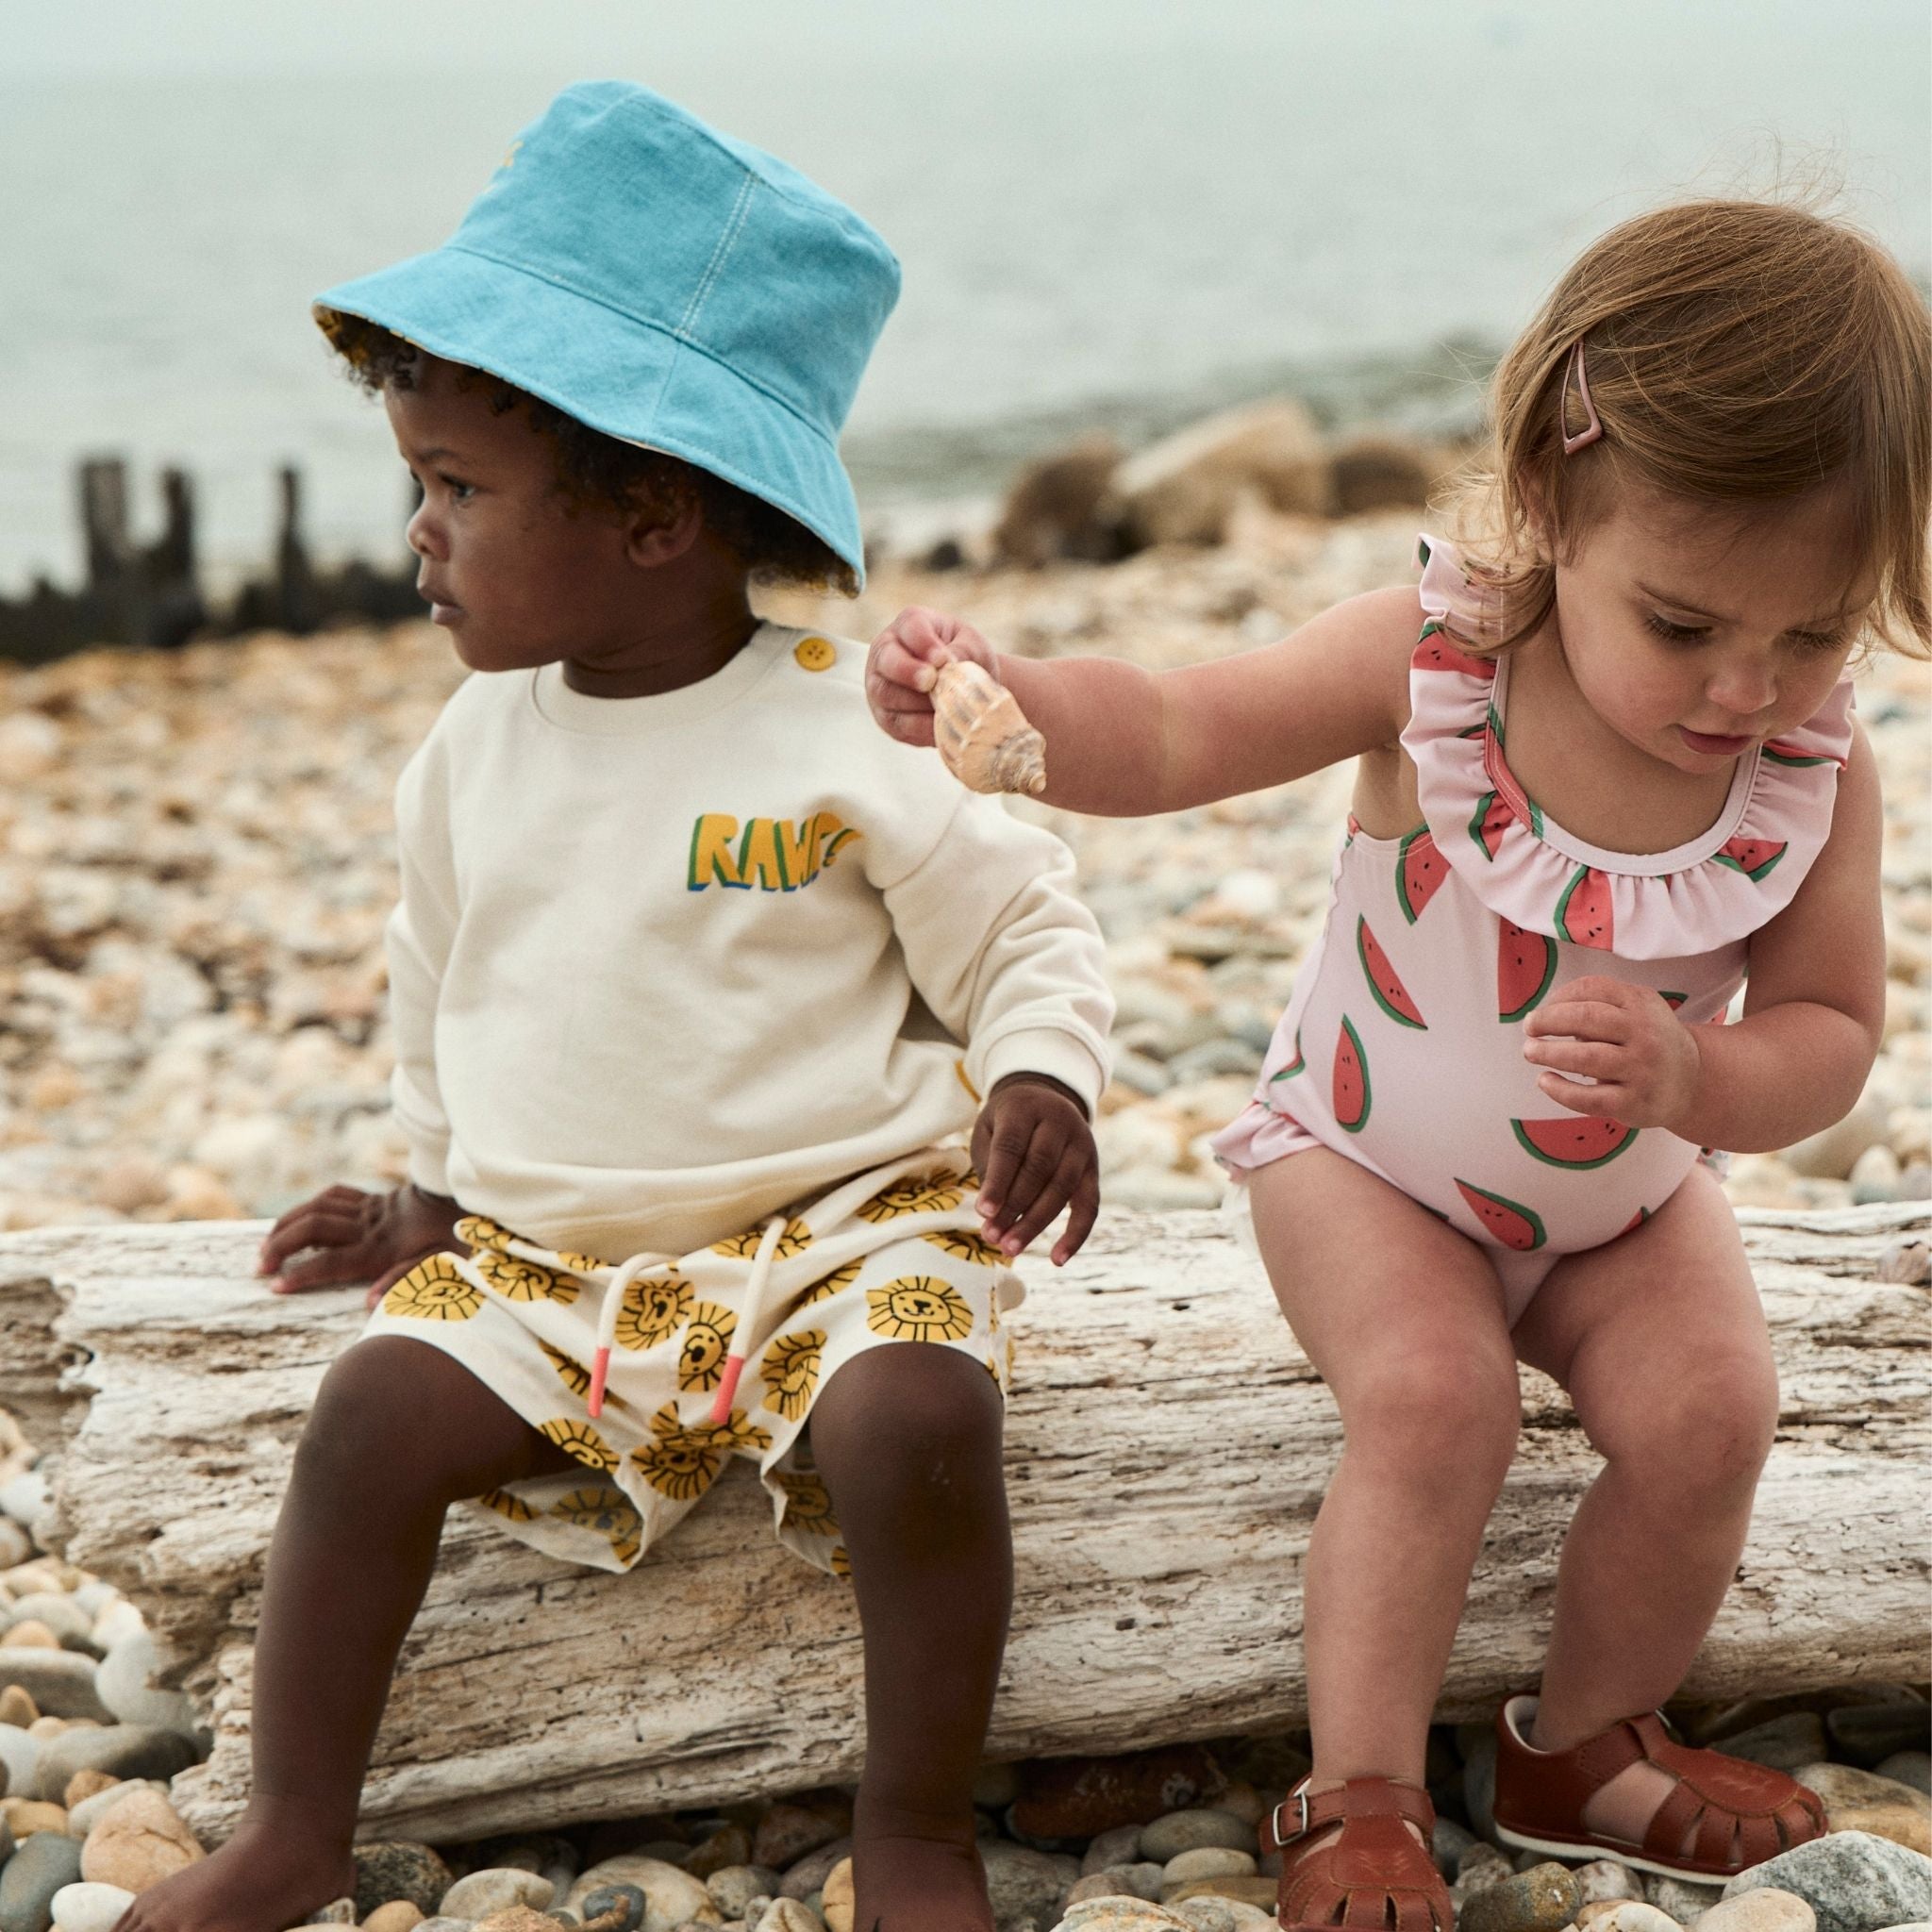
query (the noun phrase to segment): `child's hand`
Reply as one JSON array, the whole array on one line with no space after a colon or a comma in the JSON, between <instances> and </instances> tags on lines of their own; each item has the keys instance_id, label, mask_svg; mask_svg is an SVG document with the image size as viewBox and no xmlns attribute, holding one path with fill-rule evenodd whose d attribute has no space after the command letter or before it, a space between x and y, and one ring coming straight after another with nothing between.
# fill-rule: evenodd
<instances>
[{"instance_id":1,"label":"child's hand","mask_svg":"<svg viewBox=\"0 0 1932 1932\"><path fill-rule=\"evenodd\" d=\"M928 747L934 744L932 690L941 667L950 660L972 661L997 679L997 655L984 638L967 625L939 612L913 606L902 611L874 641L867 660L866 691L875 721L891 736L914 746Z\"/></svg>"},{"instance_id":2,"label":"child's hand","mask_svg":"<svg viewBox=\"0 0 1932 1932\"><path fill-rule=\"evenodd\" d=\"M1051 1253L1055 1265L1063 1265L1079 1249L1095 1223L1099 1202L1097 1152L1083 1106L1061 1084L1042 1074L1017 1074L998 1082L982 1108L973 1136L973 1158L984 1179L977 1201L986 1238L1009 1257L1018 1256L1064 1208L1071 1206L1068 1225Z\"/></svg>"},{"instance_id":3,"label":"child's hand","mask_svg":"<svg viewBox=\"0 0 1932 1932\"><path fill-rule=\"evenodd\" d=\"M1556 1103L1584 1115L1611 1118L1632 1127L1670 1126L1689 1111L1700 1082L1701 1061L1693 1033L1656 991L1603 976L1588 976L1573 982L1531 1014L1525 1024L1524 1058L1548 1070L1539 1076L1539 1089ZM1583 1086L1564 1074L1587 1074L1597 1084Z\"/></svg>"},{"instance_id":4,"label":"child's hand","mask_svg":"<svg viewBox=\"0 0 1932 1932\"><path fill-rule=\"evenodd\" d=\"M390 1287L426 1256L453 1249L466 1251L453 1232L461 1211L455 1200L408 1185L380 1195L345 1186L332 1187L285 1214L275 1223L261 1248L257 1274L269 1277L272 1292L290 1293L360 1281L372 1282L365 1301L372 1309Z\"/></svg>"}]
</instances>

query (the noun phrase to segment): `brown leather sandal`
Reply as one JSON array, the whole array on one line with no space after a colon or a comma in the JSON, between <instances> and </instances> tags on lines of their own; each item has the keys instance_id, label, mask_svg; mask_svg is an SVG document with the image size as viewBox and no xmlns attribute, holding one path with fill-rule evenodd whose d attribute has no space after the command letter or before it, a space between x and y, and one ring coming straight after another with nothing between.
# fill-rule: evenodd
<instances>
[{"instance_id":1,"label":"brown leather sandal","mask_svg":"<svg viewBox=\"0 0 1932 1932\"><path fill-rule=\"evenodd\" d=\"M1360 1777L1311 1797L1303 1785L1291 1792L1263 1827L1263 1849L1284 1852L1277 1904L1277 1924L1292 1932L1322 1932L1322 1928L1374 1927L1379 1932L1453 1932L1454 1911L1448 1890L1430 1855L1405 1827L1412 1823L1428 1841L1436 1818L1426 1791L1412 1783L1383 1777ZM1341 1834L1312 1844L1309 1840L1340 1823Z\"/></svg>"},{"instance_id":2,"label":"brown leather sandal","mask_svg":"<svg viewBox=\"0 0 1932 1932\"><path fill-rule=\"evenodd\" d=\"M1533 1750L1521 1734L1534 1711L1535 1699L1520 1696L1505 1704L1496 1717L1499 1747L1493 1813L1497 1838L1507 1844L1571 1859L1591 1859L1607 1853L1629 1865L1662 1874L1723 1879L1825 1833L1824 1806L1816 1794L1780 1771L1674 1741L1657 1712L1635 1716L1563 1753ZM1653 1816L1639 1844L1586 1828L1582 1816L1590 1797L1639 1760L1656 1764L1678 1781Z\"/></svg>"}]
</instances>

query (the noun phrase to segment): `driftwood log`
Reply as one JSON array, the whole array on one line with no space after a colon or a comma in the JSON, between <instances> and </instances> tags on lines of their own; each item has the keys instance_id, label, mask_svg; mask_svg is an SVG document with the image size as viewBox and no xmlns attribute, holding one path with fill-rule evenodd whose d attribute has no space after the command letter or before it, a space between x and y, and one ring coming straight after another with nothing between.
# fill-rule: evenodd
<instances>
[{"instance_id":1,"label":"driftwood log","mask_svg":"<svg viewBox=\"0 0 1932 1932\"><path fill-rule=\"evenodd\" d=\"M1301 1563L1340 1435L1332 1403L1275 1314L1258 1269L1208 1215L1116 1213L1066 1272L1034 1267L1008 1433L1019 1598L990 1750L996 1757L1084 1753L1294 1726L1306 1717L1299 1651ZM851 1777L860 1758L858 1632L849 1591L778 1550L749 1465L742 1465L628 1578L577 1571L531 1552L478 1521L455 1520L423 1613L408 1641L364 1799L365 1830L437 1839L702 1804ZM57 1456L46 1535L75 1562L117 1583L140 1604L215 1734L212 1757L175 1785L182 1810L205 1835L225 1831L246 1793L251 1656L265 1550L297 1437L321 1374L359 1327L359 1292L274 1299L250 1279L258 1226L217 1224L48 1230L0 1238L0 1397ZM1923 1207L1741 1215L1783 1371L1784 1414L1740 1575L1687 1690L1708 1699L1921 1674L1925 1639L1924 1458L1931 1434L1926 1290L1878 1278L1883 1251L1927 1222ZM1559 1391L1526 1374L1521 1456L1494 1516L1442 1698L1442 1716L1474 1717L1535 1676L1562 1529L1594 1460Z\"/></svg>"}]
</instances>

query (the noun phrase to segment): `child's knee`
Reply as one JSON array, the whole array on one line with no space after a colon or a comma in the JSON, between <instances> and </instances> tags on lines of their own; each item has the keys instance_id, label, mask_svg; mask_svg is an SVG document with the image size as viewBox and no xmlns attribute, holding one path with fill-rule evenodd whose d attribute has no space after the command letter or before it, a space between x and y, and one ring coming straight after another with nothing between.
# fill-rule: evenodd
<instances>
[{"instance_id":1,"label":"child's knee","mask_svg":"<svg viewBox=\"0 0 1932 1932\"><path fill-rule=\"evenodd\" d=\"M1619 1391L1613 1406L1585 1419L1591 1441L1606 1458L1629 1472L1651 1474L1675 1495L1721 1492L1755 1484L1774 1441L1780 1399L1774 1369L1767 1355L1745 1350L1736 1354L1706 1352L1697 1359L1685 1361L1671 1380L1633 1384Z\"/></svg>"},{"instance_id":2,"label":"child's knee","mask_svg":"<svg viewBox=\"0 0 1932 1932\"><path fill-rule=\"evenodd\" d=\"M446 1406L437 1400L440 1386L451 1376L468 1374L435 1347L398 1337L377 1337L356 1343L331 1365L317 1393L296 1454L296 1479L357 1487L372 1475L379 1474L384 1493L440 1492L446 1485L445 1466L451 1433L446 1425Z\"/></svg>"},{"instance_id":3,"label":"child's knee","mask_svg":"<svg viewBox=\"0 0 1932 1932\"><path fill-rule=\"evenodd\" d=\"M869 1495L916 1494L957 1490L998 1470L1004 1409L996 1388L985 1368L971 1357L941 1345L907 1341L869 1350L841 1367L827 1384L812 1415L814 1456L835 1488L834 1501L844 1508L838 1491L862 1488Z\"/></svg>"},{"instance_id":4,"label":"child's knee","mask_svg":"<svg viewBox=\"0 0 1932 1932\"><path fill-rule=\"evenodd\" d=\"M1352 1378L1341 1402L1345 1443L1350 1453L1398 1462L1423 1482L1436 1475L1446 1483L1499 1486L1515 1454L1521 1409L1515 1362L1499 1349L1492 1354L1440 1353L1420 1348L1396 1355Z\"/></svg>"}]
</instances>

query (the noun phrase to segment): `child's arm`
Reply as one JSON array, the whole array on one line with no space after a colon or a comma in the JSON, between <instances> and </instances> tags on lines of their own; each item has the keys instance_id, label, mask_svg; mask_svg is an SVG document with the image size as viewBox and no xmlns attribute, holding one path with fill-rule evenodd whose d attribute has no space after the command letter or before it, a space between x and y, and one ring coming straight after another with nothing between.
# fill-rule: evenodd
<instances>
[{"instance_id":1,"label":"child's arm","mask_svg":"<svg viewBox=\"0 0 1932 1932\"><path fill-rule=\"evenodd\" d=\"M1073 858L1058 839L1011 817L996 800L958 791L948 798L942 828L907 873L878 881L914 986L936 1018L967 1047L959 1074L970 1092L985 1099L973 1140L987 1235L1009 1254L1018 1253L1066 1207L1074 1210L1053 1257L1063 1262L1080 1246L1098 1208L1097 1162L1090 1124L1108 1074L1108 1039L1113 1012L1098 927L1074 891Z\"/></svg>"},{"instance_id":2,"label":"child's arm","mask_svg":"<svg viewBox=\"0 0 1932 1932\"><path fill-rule=\"evenodd\" d=\"M449 1194L445 1169L450 1134L436 1078L433 1040L438 990L456 932L454 874L449 862L445 793L433 770L433 740L406 769L396 791L401 893L386 930L391 1024L397 1058L391 1087L393 1111L409 1146L409 1182L382 1195L341 1185L328 1189L280 1217L264 1241L257 1268L276 1292L290 1292L369 1280L369 1306L425 1256L458 1246L452 1230L461 1211Z\"/></svg>"},{"instance_id":3,"label":"child's arm","mask_svg":"<svg viewBox=\"0 0 1932 1932\"><path fill-rule=\"evenodd\" d=\"M866 683L875 719L891 735L915 746L933 743L931 689L939 666L951 658L972 659L1008 688L1046 744L1047 804L1102 815L1153 815L1279 784L1393 741L1408 719L1407 673L1422 617L1415 591L1397 588L1368 593L1335 607L1275 644L1160 674L1098 656L1035 660L997 654L975 630L941 614L915 608L902 612L872 646Z\"/></svg>"},{"instance_id":4,"label":"child's arm","mask_svg":"<svg viewBox=\"0 0 1932 1932\"><path fill-rule=\"evenodd\" d=\"M1599 1084L1585 1089L1548 1072L1538 1082L1546 1096L1577 1113L1613 1118L1632 1126L1660 1126L1697 1145L1747 1153L1781 1149L1837 1122L1856 1104L1876 1055L1884 1015L1884 947L1879 874L1883 817L1875 767L1862 730L1857 732L1840 781L1830 835L1790 904L1752 937L1745 1015L1737 1025L1683 1024L1652 991L1596 976L1575 980L1528 1018L1524 1056L1539 1066L1591 1075Z\"/></svg>"}]
</instances>

